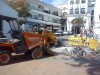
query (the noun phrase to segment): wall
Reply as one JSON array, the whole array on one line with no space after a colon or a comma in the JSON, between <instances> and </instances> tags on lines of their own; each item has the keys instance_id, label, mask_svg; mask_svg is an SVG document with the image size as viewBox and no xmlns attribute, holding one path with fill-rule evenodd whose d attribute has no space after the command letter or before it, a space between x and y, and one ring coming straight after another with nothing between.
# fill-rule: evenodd
<instances>
[{"instance_id":1,"label":"wall","mask_svg":"<svg viewBox=\"0 0 100 75\"><path fill-rule=\"evenodd\" d=\"M0 15L8 16L11 17L18 18L18 13L13 9L5 3L3 2L5 1L0 0ZM10 29L10 28L7 22L5 21L3 21L3 31L4 35L6 35L10 40L11 38L11 36L7 34Z\"/></svg>"},{"instance_id":2,"label":"wall","mask_svg":"<svg viewBox=\"0 0 100 75\"><path fill-rule=\"evenodd\" d=\"M96 0L95 4L94 13L94 25L93 29L94 33L97 37L99 41L100 44L100 0Z\"/></svg>"},{"instance_id":3,"label":"wall","mask_svg":"<svg viewBox=\"0 0 100 75\"><path fill-rule=\"evenodd\" d=\"M27 18L27 21L30 21L30 22L36 22L36 23L44 24L45 25L61 26L61 21L60 20L61 20L62 13L61 10L58 8L38 0L27 0L27 1L30 4L30 13L32 13L32 18ZM39 18L39 16L41 17ZM34 14L34 13L36 13ZM41 16L40 15L41 15Z\"/></svg>"},{"instance_id":4,"label":"wall","mask_svg":"<svg viewBox=\"0 0 100 75\"><path fill-rule=\"evenodd\" d=\"M80 17L84 17L83 18L86 22L84 25L86 30L89 30L91 24L91 20L89 19L91 19L91 15L89 14L87 15L68 15L67 18L67 31L71 31L72 26L71 21L76 18Z\"/></svg>"}]
</instances>

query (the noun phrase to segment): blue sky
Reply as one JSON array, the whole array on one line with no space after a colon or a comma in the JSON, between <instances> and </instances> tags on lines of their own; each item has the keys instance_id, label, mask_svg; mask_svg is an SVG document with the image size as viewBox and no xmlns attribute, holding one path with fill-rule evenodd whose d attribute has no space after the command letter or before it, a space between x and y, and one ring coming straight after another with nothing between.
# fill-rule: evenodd
<instances>
[{"instance_id":1,"label":"blue sky","mask_svg":"<svg viewBox=\"0 0 100 75\"><path fill-rule=\"evenodd\" d=\"M50 4L51 4L53 0L42 0L42 1L47 3Z\"/></svg>"},{"instance_id":2,"label":"blue sky","mask_svg":"<svg viewBox=\"0 0 100 75\"><path fill-rule=\"evenodd\" d=\"M63 4L67 3L67 0L42 0L42 1L55 6L62 4Z\"/></svg>"}]
</instances>

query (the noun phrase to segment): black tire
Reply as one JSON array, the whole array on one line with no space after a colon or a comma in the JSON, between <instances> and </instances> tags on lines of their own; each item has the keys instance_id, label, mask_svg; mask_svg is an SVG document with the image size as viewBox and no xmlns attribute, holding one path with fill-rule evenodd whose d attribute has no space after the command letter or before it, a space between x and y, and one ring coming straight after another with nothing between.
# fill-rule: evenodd
<instances>
[{"instance_id":1,"label":"black tire","mask_svg":"<svg viewBox=\"0 0 100 75\"><path fill-rule=\"evenodd\" d=\"M9 64L12 60L12 56L10 52L8 51L1 51L0 54L0 65L5 65Z\"/></svg>"},{"instance_id":2,"label":"black tire","mask_svg":"<svg viewBox=\"0 0 100 75\"><path fill-rule=\"evenodd\" d=\"M33 50L32 49L31 56L33 59L38 59L42 58L43 54L43 52L42 48L37 48Z\"/></svg>"},{"instance_id":3,"label":"black tire","mask_svg":"<svg viewBox=\"0 0 100 75\"><path fill-rule=\"evenodd\" d=\"M25 57L30 57L31 56L31 52L27 52L25 53L24 54Z\"/></svg>"}]
</instances>

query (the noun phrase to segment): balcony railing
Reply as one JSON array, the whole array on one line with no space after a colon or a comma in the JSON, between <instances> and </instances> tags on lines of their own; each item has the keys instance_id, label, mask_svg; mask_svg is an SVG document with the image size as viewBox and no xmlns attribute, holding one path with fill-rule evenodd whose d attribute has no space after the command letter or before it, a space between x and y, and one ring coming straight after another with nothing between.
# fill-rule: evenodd
<instances>
[{"instance_id":1,"label":"balcony railing","mask_svg":"<svg viewBox=\"0 0 100 75\"><path fill-rule=\"evenodd\" d=\"M59 16L58 13L59 12L55 12L51 13L49 9L49 12L48 10L40 9L42 8L31 7L30 10L32 9L35 10L40 11L45 13L50 14L57 16Z\"/></svg>"},{"instance_id":2,"label":"balcony railing","mask_svg":"<svg viewBox=\"0 0 100 75\"><path fill-rule=\"evenodd\" d=\"M42 21L55 23L61 24L61 20L59 19L60 20L53 19L49 21L45 20L44 21L44 17L39 18L37 17L29 17L29 19L33 19Z\"/></svg>"}]
</instances>

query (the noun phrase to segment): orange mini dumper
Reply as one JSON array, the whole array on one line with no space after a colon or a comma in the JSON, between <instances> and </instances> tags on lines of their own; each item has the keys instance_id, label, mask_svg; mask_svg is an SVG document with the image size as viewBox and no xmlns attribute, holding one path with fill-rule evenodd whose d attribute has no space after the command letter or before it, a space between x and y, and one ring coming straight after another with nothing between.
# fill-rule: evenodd
<instances>
[{"instance_id":1,"label":"orange mini dumper","mask_svg":"<svg viewBox=\"0 0 100 75\"><path fill-rule=\"evenodd\" d=\"M12 38L12 40L5 41L5 38L1 38L0 41L1 39L0 44L0 64L3 65L10 63L12 59L12 53L21 54L19 53L30 54L33 59L38 59L42 57L44 52L43 47L44 49L44 45L45 45L47 40L40 35L41 34L36 34L29 32L25 32L21 30L19 24L18 26L17 19L15 18L13 18L5 16L0 15L0 20L4 21L2 20L4 20L8 22L10 26L11 30L10 31Z\"/></svg>"}]
</instances>

